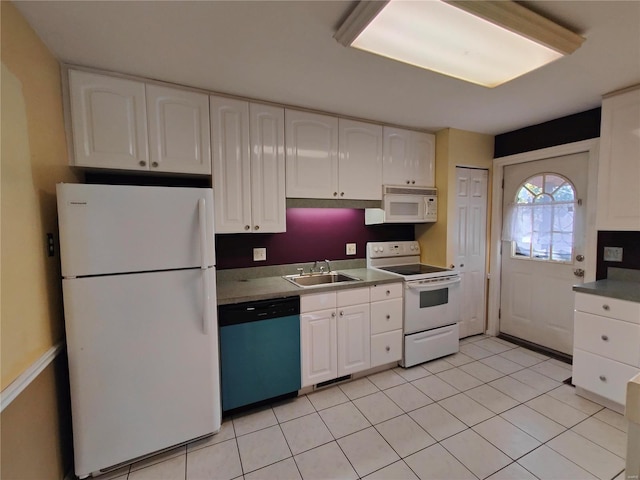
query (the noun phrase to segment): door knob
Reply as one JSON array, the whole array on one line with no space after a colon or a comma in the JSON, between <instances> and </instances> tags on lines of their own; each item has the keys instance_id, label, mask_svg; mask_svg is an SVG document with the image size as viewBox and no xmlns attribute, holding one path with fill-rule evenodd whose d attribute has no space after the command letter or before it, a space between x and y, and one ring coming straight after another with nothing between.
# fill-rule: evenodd
<instances>
[{"instance_id":1,"label":"door knob","mask_svg":"<svg viewBox=\"0 0 640 480\"><path fill-rule=\"evenodd\" d=\"M584 277L585 271L582 269L579 268L574 270L574 275L578 277Z\"/></svg>"},{"instance_id":2,"label":"door knob","mask_svg":"<svg viewBox=\"0 0 640 480\"><path fill-rule=\"evenodd\" d=\"M577 256L576 254L575 260L579 262L585 261L584 260L584 255L579 254Z\"/></svg>"}]
</instances>

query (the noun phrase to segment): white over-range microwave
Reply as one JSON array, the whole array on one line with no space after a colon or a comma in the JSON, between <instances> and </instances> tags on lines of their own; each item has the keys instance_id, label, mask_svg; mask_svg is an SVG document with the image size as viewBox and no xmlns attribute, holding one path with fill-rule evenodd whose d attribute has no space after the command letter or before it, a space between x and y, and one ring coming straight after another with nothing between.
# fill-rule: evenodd
<instances>
[{"instance_id":1,"label":"white over-range microwave","mask_svg":"<svg viewBox=\"0 0 640 480\"><path fill-rule=\"evenodd\" d=\"M365 209L365 224L369 225L373 224L392 223L428 223L437 221L437 188L385 185L383 189L382 208L371 208Z\"/></svg>"}]
</instances>

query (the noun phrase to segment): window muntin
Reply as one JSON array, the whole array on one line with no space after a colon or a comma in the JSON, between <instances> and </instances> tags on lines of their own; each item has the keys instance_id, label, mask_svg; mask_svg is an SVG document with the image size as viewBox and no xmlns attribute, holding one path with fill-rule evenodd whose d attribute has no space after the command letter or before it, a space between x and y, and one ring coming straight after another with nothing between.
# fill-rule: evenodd
<instances>
[{"instance_id":1,"label":"window muntin","mask_svg":"<svg viewBox=\"0 0 640 480\"><path fill-rule=\"evenodd\" d=\"M575 210L577 204L575 189L569 180L562 176L554 173L542 173L527 179L517 190L511 212L509 239L512 243L511 257L516 258L524 258L545 261L568 263L572 261L573 253Z\"/></svg>"}]
</instances>

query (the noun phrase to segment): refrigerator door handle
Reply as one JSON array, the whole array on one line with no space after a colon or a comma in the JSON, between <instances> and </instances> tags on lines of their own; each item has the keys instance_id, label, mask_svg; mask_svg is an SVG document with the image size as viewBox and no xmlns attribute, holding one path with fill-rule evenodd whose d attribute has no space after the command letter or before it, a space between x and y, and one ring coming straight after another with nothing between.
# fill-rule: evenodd
<instances>
[{"instance_id":1,"label":"refrigerator door handle","mask_svg":"<svg viewBox=\"0 0 640 480\"><path fill-rule=\"evenodd\" d=\"M209 327L211 322L210 301L210 288L208 276L207 247L207 225L206 206L204 197L198 200L198 207L201 249L201 268L203 276L203 333L208 336L209 332Z\"/></svg>"}]
</instances>

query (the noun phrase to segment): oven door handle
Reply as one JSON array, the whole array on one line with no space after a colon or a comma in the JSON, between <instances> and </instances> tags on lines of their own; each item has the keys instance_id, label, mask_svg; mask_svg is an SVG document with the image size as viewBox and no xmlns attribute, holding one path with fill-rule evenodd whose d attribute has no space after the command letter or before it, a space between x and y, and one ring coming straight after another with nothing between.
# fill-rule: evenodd
<instances>
[{"instance_id":1,"label":"oven door handle","mask_svg":"<svg viewBox=\"0 0 640 480\"><path fill-rule=\"evenodd\" d=\"M452 279L444 281L429 283L425 283L413 282L409 281L405 284L407 289L411 289L419 291L424 291L440 289L444 287L447 287L461 282L461 278L458 276Z\"/></svg>"}]
</instances>

